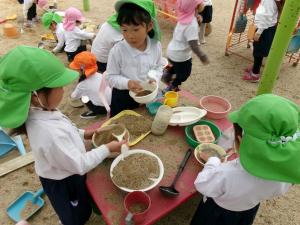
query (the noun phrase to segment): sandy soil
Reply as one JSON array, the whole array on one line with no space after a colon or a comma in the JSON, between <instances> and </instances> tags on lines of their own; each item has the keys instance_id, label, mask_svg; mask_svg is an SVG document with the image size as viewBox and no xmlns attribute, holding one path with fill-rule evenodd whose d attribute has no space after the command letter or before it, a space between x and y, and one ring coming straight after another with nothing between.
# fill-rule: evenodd
<instances>
[{"instance_id":1,"label":"sandy soil","mask_svg":"<svg viewBox=\"0 0 300 225\"><path fill-rule=\"evenodd\" d=\"M222 96L230 100L234 109L238 108L244 102L255 95L258 84L244 82L241 78L244 68L249 65L249 62L236 56L224 57L224 50L234 1L214 0L213 32L207 39L207 43L203 47L211 60L211 64L207 66L203 66L196 57L194 58L192 76L184 83L183 88L190 90L193 94L199 97L212 94ZM300 186L293 186L288 193L283 197L268 201L262 203L258 214L255 221L255 225L263 225L267 224L280 225L300 225L300 219L298 207L300 203ZM6 209L9 204L25 191L36 191L41 185L34 171L33 164L25 167L0 178L0 224L7 225L13 224L6 214ZM292 67L291 64L285 63L281 69L280 76L274 89L274 93L284 96L300 104L299 85L299 68ZM48 32L38 23L34 30L30 31L25 31L20 38L13 39L4 38L0 32L0 56L4 54L13 47L22 44L36 46L41 34ZM199 197L185 203L166 217L160 220L157 224L164 225L170 224L179 225L186 225L188 224L199 201ZM85 17L92 20L93 23L98 24L104 22L107 17L113 13L113 3L116 1L102 0L90 0L91 10L84 13ZM59 108L66 114L80 127L85 127L97 120L83 120L79 118L80 113L84 112L85 108L75 109L70 106L68 102L68 97L75 84L66 87L65 97ZM44 196L46 203L42 210L29 220L34 225L48 224L58 224L58 219L51 206L46 196ZM21 19L21 7L16 0L0 0L0 18L16 12ZM172 34L173 24L160 19L160 23L163 34L162 43L164 51ZM82 9L82 0L58 0L59 9L63 10L70 6L74 6ZM101 218L93 215L87 224L104 224ZM0 159L1 163L17 155L16 151L4 159ZM251 50L244 48L243 53L251 58ZM22 23L20 19L14 22L20 29ZM66 63L66 56L60 53L59 57ZM3 25L0 25L1 33Z\"/></svg>"}]
</instances>

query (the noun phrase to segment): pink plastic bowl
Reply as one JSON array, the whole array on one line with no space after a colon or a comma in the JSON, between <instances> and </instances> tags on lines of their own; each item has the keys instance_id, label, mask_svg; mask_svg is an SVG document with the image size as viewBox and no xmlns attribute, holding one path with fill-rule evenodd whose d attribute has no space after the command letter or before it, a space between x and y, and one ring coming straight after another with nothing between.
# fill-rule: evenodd
<instances>
[{"instance_id":1,"label":"pink plastic bowl","mask_svg":"<svg viewBox=\"0 0 300 225\"><path fill-rule=\"evenodd\" d=\"M229 102L229 101L224 98L217 96L211 95L207 95L209 96L203 96L200 100L200 107L206 110L208 112L207 113L206 117L212 119L220 119L226 117L228 113L231 109L231 105Z\"/></svg>"}]
</instances>

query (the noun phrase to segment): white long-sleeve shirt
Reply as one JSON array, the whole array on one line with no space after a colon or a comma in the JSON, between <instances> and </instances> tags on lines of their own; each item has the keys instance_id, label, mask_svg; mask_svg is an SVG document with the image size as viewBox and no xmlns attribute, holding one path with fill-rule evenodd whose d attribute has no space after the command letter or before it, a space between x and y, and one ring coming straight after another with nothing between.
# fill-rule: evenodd
<instances>
[{"instance_id":1,"label":"white long-sleeve shirt","mask_svg":"<svg viewBox=\"0 0 300 225\"><path fill-rule=\"evenodd\" d=\"M212 4L212 0L204 0L203 2L205 6L211 6Z\"/></svg>"},{"instance_id":2,"label":"white long-sleeve shirt","mask_svg":"<svg viewBox=\"0 0 300 225\"><path fill-rule=\"evenodd\" d=\"M86 40L91 39L96 35L93 33L87 32L83 30L82 31L79 27L75 26L75 28L71 31L64 31L65 42L65 46L64 50L67 52L75 52L80 45L82 40Z\"/></svg>"},{"instance_id":3,"label":"white long-sleeve shirt","mask_svg":"<svg viewBox=\"0 0 300 225\"><path fill-rule=\"evenodd\" d=\"M199 39L198 35L199 29L198 23L196 18L195 16L190 24L185 24L177 23L175 28L173 34L172 40L169 43L167 49L167 55L172 61L179 62L183 62L190 59L192 56L192 52L191 48L189 44L189 41L193 40L197 40Z\"/></svg>"},{"instance_id":4,"label":"white long-sleeve shirt","mask_svg":"<svg viewBox=\"0 0 300 225\"><path fill-rule=\"evenodd\" d=\"M32 149L35 161L35 170L38 175L44 178L60 180L72 175L77 174L83 175L95 167L105 159L109 154L109 149L104 145L87 152L86 151L83 140L77 127L64 115L59 111L44 111L38 108L31 108L29 114L28 120L26 122L26 128L31 148Z\"/></svg>"},{"instance_id":5,"label":"white long-sleeve shirt","mask_svg":"<svg viewBox=\"0 0 300 225\"><path fill-rule=\"evenodd\" d=\"M262 0L259 5L256 11L254 22L258 30L257 29L257 33L261 34L264 30L277 24L278 16L278 10L277 6L275 2L277 0Z\"/></svg>"},{"instance_id":6,"label":"white long-sleeve shirt","mask_svg":"<svg viewBox=\"0 0 300 225\"><path fill-rule=\"evenodd\" d=\"M266 180L253 176L244 170L240 163L239 158L222 164L217 157L211 157L205 165L204 169L199 173L194 183L197 190L205 196L213 198L216 204L225 209L233 211L242 211L250 209L254 207L263 200L269 199L273 197L281 195L287 192L291 184L280 182Z\"/></svg>"},{"instance_id":7,"label":"white long-sleeve shirt","mask_svg":"<svg viewBox=\"0 0 300 225\"><path fill-rule=\"evenodd\" d=\"M65 31L63 27L63 24L62 23L58 23L56 26L55 34L57 38L57 43L56 47L52 50L54 53L57 53L63 48L65 41L64 33Z\"/></svg>"},{"instance_id":8,"label":"white long-sleeve shirt","mask_svg":"<svg viewBox=\"0 0 300 225\"><path fill-rule=\"evenodd\" d=\"M83 96L88 96L90 100L94 105L99 106L104 106L99 94L99 89L102 79L102 74L96 72L95 74L91 75L84 80L78 83L78 84L75 89L71 94L71 98L80 98ZM105 89L104 94L107 101L110 106L111 100L112 90L108 85Z\"/></svg>"},{"instance_id":9,"label":"white long-sleeve shirt","mask_svg":"<svg viewBox=\"0 0 300 225\"><path fill-rule=\"evenodd\" d=\"M106 79L110 86L122 90L128 89L128 81L131 80L143 81L147 81L148 77L148 71L162 64L162 54L161 43L148 37L147 38L147 48L143 51L133 48L124 40L117 43L110 51L108 61L106 73ZM157 73L156 81L158 82L162 77Z\"/></svg>"},{"instance_id":10,"label":"white long-sleeve shirt","mask_svg":"<svg viewBox=\"0 0 300 225\"><path fill-rule=\"evenodd\" d=\"M115 44L123 39L123 35L118 31L111 26L108 22L104 22L106 23L103 23L94 40L91 48L91 52L96 56L98 62L105 63L107 63L109 53L111 49Z\"/></svg>"}]
</instances>

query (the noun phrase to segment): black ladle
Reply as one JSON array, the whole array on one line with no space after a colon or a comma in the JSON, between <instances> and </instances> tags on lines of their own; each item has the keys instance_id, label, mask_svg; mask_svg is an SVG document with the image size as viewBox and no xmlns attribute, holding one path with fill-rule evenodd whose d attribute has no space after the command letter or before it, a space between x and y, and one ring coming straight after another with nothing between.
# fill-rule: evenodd
<instances>
[{"instance_id":1,"label":"black ladle","mask_svg":"<svg viewBox=\"0 0 300 225\"><path fill-rule=\"evenodd\" d=\"M184 158L180 164L176 175L171 185L172 186L160 186L159 189L161 192L167 196L172 197L178 196L179 194L179 192L175 189L175 185L178 179L183 171L188 160L192 152L192 149L188 149L188 150L185 155Z\"/></svg>"}]
</instances>

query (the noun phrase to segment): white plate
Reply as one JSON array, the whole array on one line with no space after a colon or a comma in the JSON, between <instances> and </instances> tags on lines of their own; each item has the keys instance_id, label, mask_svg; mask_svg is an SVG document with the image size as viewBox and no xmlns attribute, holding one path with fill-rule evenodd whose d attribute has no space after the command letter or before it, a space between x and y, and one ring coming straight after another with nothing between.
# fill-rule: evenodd
<instances>
[{"instance_id":1,"label":"white plate","mask_svg":"<svg viewBox=\"0 0 300 225\"><path fill-rule=\"evenodd\" d=\"M200 109L196 107L176 107L174 108L173 109L173 113L170 120L169 125L174 126L186 126L194 123L198 121L202 118L207 114L207 111L203 109Z\"/></svg>"},{"instance_id":2,"label":"white plate","mask_svg":"<svg viewBox=\"0 0 300 225\"><path fill-rule=\"evenodd\" d=\"M150 190L156 186L158 185L162 178L164 173L164 167L162 162L158 156L151 152L146 150L138 149L134 149L136 150L129 150L127 154L129 155L133 154L142 153L152 156L156 158L158 162L160 170L160 174L158 178L152 180L155 182L150 186L146 188L137 190L130 189L123 187L121 187L117 185L113 182L116 186L122 190L127 192L140 191L145 191L143 192ZM122 154L115 158L111 165L110 170L110 176L112 179L113 175L112 172L115 166L122 160L123 156Z\"/></svg>"}]
</instances>

